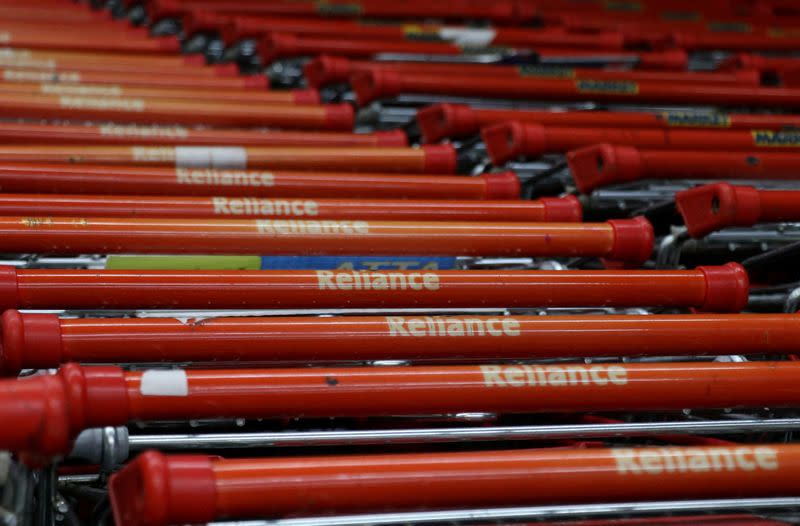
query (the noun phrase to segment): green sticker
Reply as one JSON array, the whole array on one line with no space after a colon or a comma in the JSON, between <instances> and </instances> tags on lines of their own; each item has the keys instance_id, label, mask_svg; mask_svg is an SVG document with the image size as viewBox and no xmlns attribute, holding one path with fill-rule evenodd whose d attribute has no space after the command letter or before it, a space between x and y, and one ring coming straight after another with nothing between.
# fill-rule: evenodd
<instances>
[{"instance_id":1,"label":"green sticker","mask_svg":"<svg viewBox=\"0 0 800 526\"><path fill-rule=\"evenodd\" d=\"M575 77L575 70L571 68L564 68L535 65L522 65L518 67L519 76L526 77L550 78L557 79L571 79Z\"/></svg>"},{"instance_id":2,"label":"green sticker","mask_svg":"<svg viewBox=\"0 0 800 526\"><path fill-rule=\"evenodd\" d=\"M638 83L631 81L597 80L577 80L575 83L576 90L582 93L598 93L621 94L638 94L639 90Z\"/></svg>"},{"instance_id":3,"label":"green sticker","mask_svg":"<svg viewBox=\"0 0 800 526\"><path fill-rule=\"evenodd\" d=\"M261 258L257 256L218 256L188 255L184 256L138 255L110 255L106 261L106 269L113 270L259 270L261 266Z\"/></svg>"}]
</instances>

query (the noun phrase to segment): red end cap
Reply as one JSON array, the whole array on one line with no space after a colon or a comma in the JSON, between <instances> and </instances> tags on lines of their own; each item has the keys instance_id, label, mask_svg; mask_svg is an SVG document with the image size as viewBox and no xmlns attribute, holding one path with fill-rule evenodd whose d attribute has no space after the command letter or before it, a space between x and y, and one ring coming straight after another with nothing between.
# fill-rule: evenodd
<instances>
[{"instance_id":1,"label":"red end cap","mask_svg":"<svg viewBox=\"0 0 800 526\"><path fill-rule=\"evenodd\" d=\"M349 104L344 103L340 104L331 104L325 105L325 129L344 130L352 130L355 120L355 109Z\"/></svg>"},{"instance_id":2,"label":"red end cap","mask_svg":"<svg viewBox=\"0 0 800 526\"><path fill-rule=\"evenodd\" d=\"M24 368L44 369L58 367L62 361L62 338L60 321L56 314L22 314L23 330L23 337L22 360Z\"/></svg>"},{"instance_id":3,"label":"red end cap","mask_svg":"<svg viewBox=\"0 0 800 526\"><path fill-rule=\"evenodd\" d=\"M646 218L640 216L632 219L609 220L608 223L612 226L614 233L614 242L613 247L607 258L614 261L620 261L640 265L649 259L653 251L654 239L654 231L652 226Z\"/></svg>"},{"instance_id":4,"label":"red end cap","mask_svg":"<svg viewBox=\"0 0 800 526\"><path fill-rule=\"evenodd\" d=\"M366 71L359 71L352 74L349 79L350 85L356 97L357 105L364 106L376 100L390 98L394 97L400 93L400 75L396 72L377 69Z\"/></svg>"},{"instance_id":5,"label":"red end cap","mask_svg":"<svg viewBox=\"0 0 800 526\"><path fill-rule=\"evenodd\" d=\"M457 160L455 148L449 144L443 144L441 145L425 145L420 148L424 151L425 158L424 163L424 173L443 174L452 174L456 173Z\"/></svg>"},{"instance_id":6,"label":"red end cap","mask_svg":"<svg viewBox=\"0 0 800 526\"><path fill-rule=\"evenodd\" d=\"M599 144L578 149L568 152L566 156L569 168L578 191L585 194L591 193L594 189L609 185L636 180L641 177L641 164L639 152L636 148L624 146L614 146L607 144Z\"/></svg>"},{"instance_id":7,"label":"red end cap","mask_svg":"<svg viewBox=\"0 0 800 526\"><path fill-rule=\"evenodd\" d=\"M737 83L745 86L749 86L756 87L761 85L761 74L759 71L752 69L742 70L733 72L736 79Z\"/></svg>"},{"instance_id":8,"label":"red end cap","mask_svg":"<svg viewBox=\"0 0 800 526\"><path fill-rule=\"evenodd\" d=\"M751 226L757 222L760 214L760 201L758 191L752 187L742 186L734 186L727 183L719 183L701 186L676 193L676 204L690 235L695 238L700 238L712 232L726 227L737 226Z\"/></svg>"},{"instance_id":9,"label":"red end cap","mask_svg":"<svg viewBox=\"0 0 800 526\"><path fill-rule=\"evenodd\" d=\"M561 198L545 197L538 200L545 206L545 222L582 222L582 206L578 198L572 194Z\"/></svg>"},{"instance_id":10,"label":"red end cap","mask_svg":"<svg viewBox=\"0 0 800 526\"><path fill-rule=\"evenodd\" d=\"M516 200L520 198L521 186L518 176L513 171L507 171L496 173L490 173L479 175L485 182L485 189L484 200Z\"/></svg>"},{"instance_id":11,"label":"red end cap","mask_svg":"<svg viewBox=\"0 0 800 526\"><path fill-rule=\"evenodd\" d=\"M708 266L698 267L705 277L706 283L706 294L704 302L699 308L704 311L715 312L740 312L746 307L749 297L749 277L744 267L737 263L730 263L720 266Z\"/></svg>"},{"instance_id":12,"label":"red end cap","mask_svg":"<svg viewBox=\"0 0 800 526\"><path fill-rule=\"evenodd\" d=\"M81 368L86 393L85 398L92 403L86 407L84 427L95 427L124 425L130 420L128 395L124 372L120 367L112 366L94 366L92 367ZM62 370L68 367L64 366Z\"/></svg>"},{"instance_id":13,"label":"red end cap","mask_svg":"<svg viewBox=\"0 0 800 526\"><path fill-rule=\"evenodd\" d=\"M239 76L240 72L239 67L236 63L228 63L224 64L213 65L213 69L216 75L222 77L235 77Z\"/></svg>"},{"instance_id":14,"label":"red end cap","mask_svg":"<svg viewBox=\"0 0 800 526\"><path fill-rule=\"evenodd\" d=\"M798 87L800 84L800 68L794 68L792 69L784 69L779 72L780 82L786 87Z\"/></svg>"},{"instance_id":15,"label":"red end cap","mask_svg":"<svg viewBox=\"0 0 800 526\"><path fill-rule=\"evenodd\" d=\"M417 121L424 143L434 143L446 138L458 138L467 137L478 133L479 125L471 107L465 105L449 104L437 104L420 109L417 113Z\"/></svg>"},{"instance_id":16,"label":"red end cap","mask_svg":"<svg viewBox=\"0 0 800 526\"><path fill-rule=\"evenodd\" d=\"M10 309L21 308L21 300L19 296L18 286L17 269L11 266L0 265L0 310L4 311Z\"/></svg>"},{"instance_id":17,"label":"red end cap","mask_svg":"<svg viewBox=\"0 0 800 526\"><path fill-rule=\"evenodd\" d=\"M270 33L260 40L258 47L258 51L264 66L280 59L290 57L301 56L302 54L298 45L298 40L296 36L292 34L280 33Z\"/></svg>"},{"instance_id":18,"label":"red end cap","mask_svg":"<svg viewBox=\"0 0 800 526\"><path fill-rule=\"evenodd\" d=\"M155 451L147 451L112 476L109 482L109 492L115 523L130 526L166 526L170 524L203 523L211 522L216 517L216 490L210 459L205 456L166 456Z\"/></svg>"},{"instance_id":19,"label":"red end cap","mask_svg":"<svg viewBox=\"0 0 800 526\"><path fill-rule=\"evenodd\" d=\"M493 164L500 165L523 155L537 157L545 153L545 144L544 127L537 124L523 124L516 122L508 122L482 128L481 133L482 138Z\"/></svg>"},{"instance_id":20,"label":"red end cap","mask_svg":"<svg viewBox=\"0 0 800 526\"><path fill-rule=\"evenodd\" d=\"M393 129L395 130L381 131L373 132L372 136L375 140L375 145L383 147L408 147L408 138L405 132L400 129Z\"/></svg>"},{"instance_id":21,"label":"red end cap","mask_svg":"<svg viewBox=\"0 0 800 526\"><path fill-rule=\"evenodd\" d=\"M320 95L318 91L314 89L308 89L306 90L292 90L292 94L294 99L294 102L298 104L320 104L321 100Z\"/></svg>"},{"instance_id":22,"label":"red end cap","mask_svg":"<svg viewBox=\"0 0 800 526\"><path fill-rule=\"evenodd\" d=\"M269 89L269 82L268 78L264 75L251 75L242 77L242 87L249 89L261 89L265 90Z\"/></svg>"},{"instance_id":23,"label":"red end cap","mask_svg":"<svg viewBox=\"0 0 800 526\"><path fill-rule=\"evenodd\" d=\"M308 85L314 88L319 88L326 85L346 82L352 73L351 63L347 58L325 55L321 55L309 61L303 68L305 78Z\"/></svg>"},{"instance_id":24,"label":"red end cap","mask_svg":"<svg viewBox=\"0 0 800 526\"><path fill-rule=\"evenodd\" d=\"M183 15L188 9L180 2L176 0L150 0L147 5L147 9L150 20L155 21L168 17L178 17Z\"/></svg>"}]
</instances>

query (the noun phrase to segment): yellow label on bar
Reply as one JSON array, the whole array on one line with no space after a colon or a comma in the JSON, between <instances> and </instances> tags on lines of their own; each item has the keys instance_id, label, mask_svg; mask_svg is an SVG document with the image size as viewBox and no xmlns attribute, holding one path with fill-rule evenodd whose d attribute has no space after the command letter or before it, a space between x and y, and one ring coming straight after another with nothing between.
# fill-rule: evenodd
<instances>
[{"instance_id":1,"label":"yellow label on bar","mask_svg":"<svg viewBox=\"0 0 800 526\"><path fill-rule=\"evenodd\" d=\"M578 80L574 83L578 92L585 93L630 94L639 94L639 86L637 82L629 81L603 80Z\"/></svg>"},{"instance_id":2,"label":"yellow label on bar","mask_svg":"<svg viewBox=\"0 0 800 526\"><path fill-rule=\"evenodd\" d=\"M707 114L700 114L691 112L673 111L668 111L660 114L661 119L665 121L668 126L685 127L701 127L705 128L712 127L716 127L725 128L730 127L730 117L726 114L719 113Z\"/></svg>"}]
</instances>

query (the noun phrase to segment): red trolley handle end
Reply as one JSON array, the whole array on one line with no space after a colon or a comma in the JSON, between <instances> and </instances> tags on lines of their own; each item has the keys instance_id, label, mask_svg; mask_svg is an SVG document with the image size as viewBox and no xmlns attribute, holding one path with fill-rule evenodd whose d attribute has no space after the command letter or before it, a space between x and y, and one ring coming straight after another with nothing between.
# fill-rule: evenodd
<instances>
[{"instance_id":1,"label":"red trolley handle end","mask_svg":"<svg viewBox=\"0 0 800 526\"><path fill-rule=\"evenodd\" d=\"M42 369L58 367L63 358L62 354L61 331L58 316L51 314L22 314L15 309L9 309L4 312L0 320L2 328L2 349L0 353L0 375L16 375L23 369L27 368Z\"/></svg>"},{"instance_id":2,"label":"red trolley handle end","mask_svg":"<svg viewBox=\"0 0 800 526\"><path fill-rule=\"evenodd\" d=\"M639 153L636 148L623 146L615 146L608 144L599 144L578 149L568 152L566 157L569 169L578 190L584 194L589 194L595 189L608 185L626 182L638 179L641 173L641 163Z\"/></svg>"},{"instance_id":3,"label":"red trolley handle end","mask_svg":"<svg viewBox=\"0 0 800 526\"><path fill-rule=\"evenodd\" d=\"M545 206L545 222L582 222L582 205L579 199L573 195L569 195L560 198L554 197L545 197L538 199Z\"/></svg>"},{"instance_id":4,"label":"red trolley handle end","mask_svg":"<svg viewBox=\"0 0 800 526\"><path fill-rule=\"evenodd\" d=\"M613 261L622 261L629 264L642 264L650 258L654 245L654 230L650 222L643 215L630 219L617 219L608 221L614 231L614 242L613 247L606 259Z\"/></svg>"},{"instance_id":5,"label":"red trolley handle end","mask_svg":"<svg viewBox=\"0 0 800 526\"><path fill-rule=\"evenodd\" d=\"M362 107L380 99L392 98L400 94L400 77L397 72L378 69L373 69L365 71L358 71L354 73L349 77L349 81L351 88L355 95L356 101L358 106Z\"/></svg>"},{"instance_id":6,"label":"red trolley handle end","mask_svg":"<svg viewBox=\"0 0 800 526\"><path fill-rule=\"evenodd\" d=\"M519 178L513 171L506 171L502 172L481 174L480 177L485 180L486 188L484 198L486 200L515 200L520 199L521 187Z\"/></svg>"},{"instance_id":7,"label":"red trolley handle end","mask_svg":"<svg viewBox=\"0 0 800 526\"><path fill-rule=\"evenodd\" d=\"M747 306L750 288L748 275L743 266L737 263L733 262L723 265L697 267L705 276L706 286L705 300L698 309L709 312L740 312Z\"/></svg>"},{"instance_id":8,"label":"red trolley handle end","mask_svg":"<svg viewBox=\"0 0 800 526\"><path fill-rule=\"evenodd\" d=\"M170 524L200 524L213 521L216 514L216 490L210 457L198 455L179 455L167 457L156 451L146 451L109 478L109 492L115 523L131 526L166 526Z\"/></svg>"},{"instance_id":9,"label":"red trolley handle end","mask_svg":"<svg viewBox=\"0 0 800 526\"><path fill-rule=\"evenodd\" d=\"M760 200L758 192L755 188L747 186L734 186L727 183L708 184L676 193L676 205L683 219L689 234L695 238L700 238L722 228L734 226L751 226L757 223L760 215Z\"/></svg>"},{"instance_id":10,"label":"red trolley handle end","mask_svg":"<svg viewBox=\"0 0 800 526\"><path fill-rule=\"evenodd\" d=\"M434 143L447 138L460 138L472 135L479 131L479 125L472 108L466 105L450 104L437 104L420 109L417 113L417 122L424 143Z\"/></svg>"},{"instance_id":11,"label":"red trolley handle end","mask_svg":"<svg viewBox=\"0 0 800 526\"><path fill-rule=\"evenodd\" d=\"M303 68L304 77L310 87L318 89L327 85L346 82L350 76L352 70L350 61L346 58L342 57L326 55L321 55L310 60Z\"/></svg>"},{"instance_id":12,"label":"red trolley handle end","mask_svg":"<svg viewBox=\"0 0 800 526\"><path fill-rule=\"evenodd\" d=\"M544 127L536 124L522 124L518 122L508 122L485 127L481 131L481 136L491 159L494 165L498 166L523 155L534 157L541 156L545 150L545 140Z\"/></svg>"}]
</instances>

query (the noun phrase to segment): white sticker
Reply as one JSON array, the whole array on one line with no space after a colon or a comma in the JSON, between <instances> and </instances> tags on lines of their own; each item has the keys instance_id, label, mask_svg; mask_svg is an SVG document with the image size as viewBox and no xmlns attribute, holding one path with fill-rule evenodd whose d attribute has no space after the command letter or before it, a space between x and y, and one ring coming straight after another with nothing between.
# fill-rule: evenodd
<instances>
[{"instance_id":1,"label":"white sticker","mask_svg":"<svg viewBox=\"0 0 800 526\"><path fill-rule=\"evenodd\" d=\"M247 167L247 153L245 149L241 147L175 147L175 157L176 167L181 168L208 168L231 169L243 169Z\"/></svg>"},{"instance_id":2,"label":"white sticker","mask_svg":"<svg viewBox=\"0 0 800 526\"><path fill-rule=\"evenodd\" d=\"M496 35L496 31L492 29L452 28L444 27L439 30L439 36L444 40L450 41L459 46L466 47L485 47L492 43Z\"/></svg>"},{"instance_id":3,"label":"white sticker","mask_svg":"<svg viewBox=\"0 0 800 526\"><path fill-rule=\"evenodd\" d=\"M140 393L144 396L188 396L188 380L185 371L181 370L147 370L142 374L140 386Z\"/></svg>"}]
</instances>

